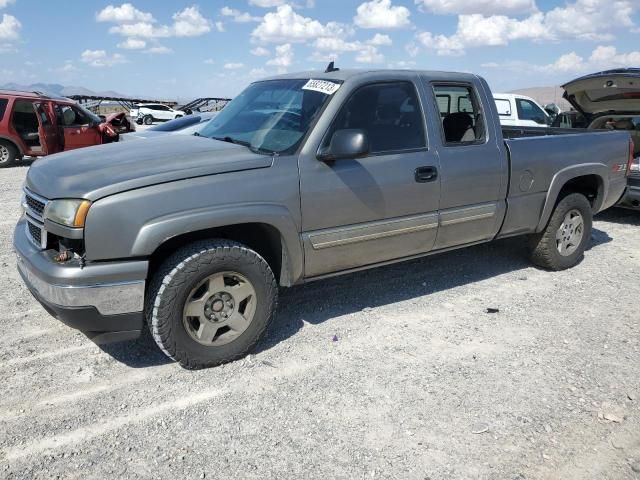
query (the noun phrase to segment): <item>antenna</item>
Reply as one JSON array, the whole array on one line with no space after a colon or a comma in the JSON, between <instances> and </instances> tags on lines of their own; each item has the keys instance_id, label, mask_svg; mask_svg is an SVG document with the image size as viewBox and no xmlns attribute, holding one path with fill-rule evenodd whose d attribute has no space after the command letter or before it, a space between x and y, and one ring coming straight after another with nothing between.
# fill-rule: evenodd
<instances>
[{"instance_id":1,"label":"antenna","mask_svg":"<svg viewBox=\"0 0 640 480\"><path fill-rule=\"evenodd\" d=\"M325 73L331 73L329 72L339 71L340 69L334 66L334 61L331 61L328 65L325 71Z\"/></svg>"}]
</instances>

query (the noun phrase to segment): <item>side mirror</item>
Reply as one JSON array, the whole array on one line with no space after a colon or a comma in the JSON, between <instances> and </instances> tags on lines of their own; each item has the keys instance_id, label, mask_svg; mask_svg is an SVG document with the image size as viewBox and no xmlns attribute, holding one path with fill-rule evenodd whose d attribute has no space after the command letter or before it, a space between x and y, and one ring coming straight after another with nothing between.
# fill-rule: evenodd
<instances>
[{"instance_id":1,"label":"side mirror","mask_svg":"<svg viewBox=\"0 0 640 480\"><path fill-rule=\"evenodd\" d=\"M335 131L332 136L328 146L320 149L318 153L317 158L322 161L331 161L341 159L352 159L364 157L369 153L369 142L368 137L365 131L360 129L345 129Z\"/></svg>"}]
</instances>

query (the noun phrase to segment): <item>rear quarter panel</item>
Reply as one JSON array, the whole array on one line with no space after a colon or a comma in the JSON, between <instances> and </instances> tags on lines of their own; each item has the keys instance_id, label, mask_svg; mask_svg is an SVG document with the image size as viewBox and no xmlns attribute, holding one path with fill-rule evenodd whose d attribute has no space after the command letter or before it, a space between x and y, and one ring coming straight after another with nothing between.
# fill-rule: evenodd
<instances>
[{"instance_id":1,"label":"rear quarter panel","mask_svg":"<svg viewBox=\"0 0 640 480\"><path fill-rule=\"evenodd\" d=\"M620 197L624 191L625 179L624 172L613 171L615 165L626 165L629 155L629 135L624 132L586 132L577 134L528 137L505 140L510 156L511 172L508 197L508 211L500 236L539 231L545 226L561 189L568 180L583 175L597 175L601 181L601 189L594 204L594 214L613 205Z\"/></svg>"}]
</instances>

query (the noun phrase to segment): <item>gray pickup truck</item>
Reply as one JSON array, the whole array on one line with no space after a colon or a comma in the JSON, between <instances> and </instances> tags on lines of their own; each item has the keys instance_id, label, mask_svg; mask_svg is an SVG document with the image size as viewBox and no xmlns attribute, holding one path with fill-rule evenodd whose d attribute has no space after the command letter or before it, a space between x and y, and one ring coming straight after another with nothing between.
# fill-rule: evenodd
<instances>
[{"instance_id":1,"label":"gray pickup truck","mask_svg":"<svg viewBox=\"0 0 640 480\"><path fill-rule=\"evenodd\" d=\"M482 78L471 74L418 71L340 71L330 68L326 71L281 75L251 84L196 136L178 136L106 145L54 155L34 163L27 175L23 200L24 213L15 230L14 243L20 272L27 286L49 313L100 343L136 338L146 324L162 351L186 368L203 368L245 356L260 339L276 309L278 288L507 237L526 234L535 264L556 271L579 263L590 240L593 214L613 205L624 193L631 141L627 132L581 132L573 130L502 128L489 87Z\"/></svg>"}]
</instances>

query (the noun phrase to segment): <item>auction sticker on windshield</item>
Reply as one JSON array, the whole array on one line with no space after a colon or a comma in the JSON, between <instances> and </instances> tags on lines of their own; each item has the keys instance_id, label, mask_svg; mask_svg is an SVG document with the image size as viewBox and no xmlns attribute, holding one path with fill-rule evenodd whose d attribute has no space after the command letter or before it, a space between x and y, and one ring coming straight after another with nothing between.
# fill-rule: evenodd
<instances>
[{"instance_id":1,"label":"auction sticker on windshield","mask_svg":"<svg viewBox=\"0 0 640 480\"><path fill-rule=\"evenodd\" d=\"M311 79L301 88L304 90L310 90L319 92L327 95L331 95L337 91L340 87L340 84L329 81L323 80L319 80Z\"/></svg>"}]
</instances>

